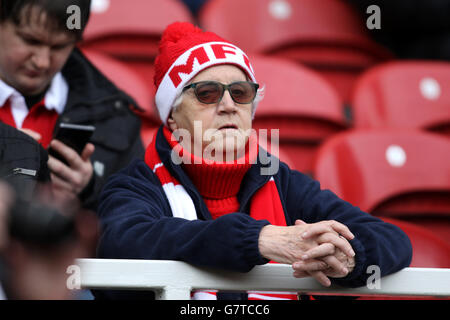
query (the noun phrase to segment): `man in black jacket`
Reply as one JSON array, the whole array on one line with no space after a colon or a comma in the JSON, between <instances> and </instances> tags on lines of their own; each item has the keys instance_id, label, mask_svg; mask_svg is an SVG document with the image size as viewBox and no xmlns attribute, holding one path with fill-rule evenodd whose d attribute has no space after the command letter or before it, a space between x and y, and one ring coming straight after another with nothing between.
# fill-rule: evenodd
<instances>
[{"instance_id":1,"label":"man in black jacket","mask_svg":"<svg viewBox=\"0 0 450 320\"><path fill-rule=\"evenodd\" d=\"M66 196L81 199L84 207L95 209L98 195L107 177L130 162L134 158L139 158L143 156L144 151L140 137L140 121L130 108L138 108L133 100L120 90L94 67L75 46L81 38L90 14L90 0L61 0L57 1L45 0L0 0L0 120L29 134L41 143L45 148L50 147L62 155L67 161L67 165L53 157L49 157L48 165L54 190ZM96 128L91 140L80 154L66 145L53 139L53 133L61 122L95 126ZM70 12L69 7L79 9Z\"/></svg>"}]
</instances>

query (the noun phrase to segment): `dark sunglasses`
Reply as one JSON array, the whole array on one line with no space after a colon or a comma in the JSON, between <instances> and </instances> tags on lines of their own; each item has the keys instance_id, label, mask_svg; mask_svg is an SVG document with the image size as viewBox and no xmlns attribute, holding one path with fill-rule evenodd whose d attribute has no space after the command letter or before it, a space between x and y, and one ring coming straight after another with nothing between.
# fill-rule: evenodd
<instances>
[{"instance_id":1,"label":"dark sunglasses","mask_svg":"<svg viewBox=\"0 0 450 320\"><path fill-rule=\"evenodd\" d=\"M202 82L193 83L184 87L183 92L191 88L193 88L197 99L202 103L207 104L214 104L220 102L223 97L225 90L228 90L232 99L235 103L242 104L247 104L251 103L255 99L259 84L247 81L240 81L225 85L219 82L213 81L200 81Z\"/></svg>"}]
</instances>

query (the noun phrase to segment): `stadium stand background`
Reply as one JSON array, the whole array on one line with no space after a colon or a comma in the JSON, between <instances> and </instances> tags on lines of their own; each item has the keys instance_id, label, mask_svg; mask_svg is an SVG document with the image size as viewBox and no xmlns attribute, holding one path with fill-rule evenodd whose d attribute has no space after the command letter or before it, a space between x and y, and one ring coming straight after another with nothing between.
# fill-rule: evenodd
<instances>
[{"instance_id":1,"label":"stadium stand background","mask_svg":"<svg viewBox=\"0 0 450 320\"><path fill-rule=\"evenodd\" d=\"M450 45L448 12L450 4L444 0L428 1L301 0L93 0L93 12L81 48L103 72L138 101L143 109L139 114L143 120L142 133L144 143L148 144L160 123L153 104L153 64L160 35L168 24L175 21L190 21L235 43L248 53L260 82L266 85L266 96L259 106L253 123L256 129L280 129L280 147L277 154L293 168L309 174L342 197L372 214L397 224L410 236L414 251L412 267L450 267ZM374 4L381 8L381 30L367 30L367 7Z\"/></svg>"}]
</instances>

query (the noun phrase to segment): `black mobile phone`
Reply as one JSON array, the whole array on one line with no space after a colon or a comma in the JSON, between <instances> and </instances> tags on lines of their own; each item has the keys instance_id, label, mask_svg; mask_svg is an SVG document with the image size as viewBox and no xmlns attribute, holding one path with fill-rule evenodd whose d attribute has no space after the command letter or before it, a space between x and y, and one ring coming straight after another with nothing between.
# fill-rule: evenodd
<instances>
[{"instance_id":1,"label":"black mobile phone","mask_svg":"<svg viewBox=\"0 0 450 320\"><path fill-rule=\"evenodd\" d=\"M86 125L82 125L66 123L60 123L58 128L53 138L60 141L74 150L80 155L85 147L85 146L89 141L92 135L95 130L95 126ZM58 159L67 165L69 164L66 159L56 151L49 147L48 154Z\"/></svg>"}]
</instances>

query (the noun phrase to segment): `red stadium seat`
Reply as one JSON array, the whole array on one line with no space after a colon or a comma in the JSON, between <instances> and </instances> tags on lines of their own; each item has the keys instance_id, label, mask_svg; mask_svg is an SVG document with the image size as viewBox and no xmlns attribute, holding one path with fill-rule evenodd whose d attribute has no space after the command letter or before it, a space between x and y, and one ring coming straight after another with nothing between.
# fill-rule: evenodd
<instances>
[{"instance_id":1,"label":"red stadium seat","mask_svg":"<svg viewBox=\"0 0 450 320\"><path fill-rule=\"evenodd\" d=\"M154 96L154 92L148 89L141 77L126 65L122 62L105 55L92 50L83 49L82 51L91 62L109 79L133 98L137 102L144 112L143 116L147 117L157 122L159 121L155 113L153 105Z\"/></svg>"},{"instance_id":2,"label":"red stadium seat","mask_svg":"<svg viewBox=\"0 0 450 320\"><path fill-rule=\"evenodd\" d=\"M318 1L304 0L211 0L205 4L199 15L200 24L207 30L213 31L241 47L246 51L275 55L303 63L323 73L338 90L343 98L348 99L351 87L358 74L367 68L381 61L392 58L392 54L371 40L367 33L367 29L363 20L355 10L344 1L334 0L324 0Z\"/></svg>"},{"instance_id":3,"label":"red stadium seat","mask_svg":"<svg viewBox=\"0 0 450 320\"><path fill-rule=\"evenodd\" d=\"M160 126L160 120L155 111L154 102L154 89L150 90L141 77L126 65L121 62L106 55L96 52L97 51L83 49L83 52L92 63L107 77L118 87L124 91L134 99L143 110L135 110L142 120L141 135L145 145L149 141L149 137L153 131L154 128Z\"/></svg>"},{"instance_id":4,"label":"red stadium seat","mask_svg":"<svg viewBox=\"0 0 450 320\"><path fill-rule=\"evenodd\" d=\"M352 99L352 104L355 128L384 128L388 127L407 128L416 128L435 131L450 135L450 63L442 61L400 61L383 64L372 68L362 75L356 83Z\"/></svg>"},{"instance_id":5,"label":"red stadium seat","mask_svg":"<svg viewBox=\"0 0 450 320\"><path fill-rule=\"evenodd\" d=\"M450 245L444 242L431 231L421 226L403 221L384 217L383 221L396 225L406 233L410 239L413 250L412 260L410 266L410 267L423 268L450 268ZM427 296L404 297L396 296L362 296L358 300L422 300L428 300L433 299L433 297Z\"/></svg>"},{"instance_id":6,"label":"red stadium seat","mask_svg":"<svg viewBox=\"0 0 450 320\"><path fill-rule=\"evenodd\" d=\"M450 159L450 140L435 134L411 130L355 130L334 136L324 143L318 152L314 169L315 177L322 183L323 187L330 189L346 200L368 212L380 214L411 215L426 211L441 215L450 216Z\"/></svg>"},{"instance_id":7,"label":"red stadium seat","mask_svg":"<svg viewBox=\"0 0 450 320\"><path fill-rule=\"evenodd\" d=\"M421 216L422 217L418 217L408 218L408 222L425 227L428 230L430 230L437 236L448 244L450 244L450 218L446 217L441 218Z\"/></svg>"},{"instance_id":8,"label":"red stadium seat","mask_svg":"<svg viewBox=\"0 0 450 320\"><path fill-rule=\"evenodd\" d=\"M397 226L405 232L410 239L413 249L413 257L410 265L411 267L432 268L450 268L450 245L446 243L438 237L431 231L421 226L396 219L392 219L383 217L383 221L391 223Z\"/></svg>"},{"instance_id":9,"label":"red stadium seat","mask_svg":"<svg viewBox=\"0 0 450 320\"><path fill-rule=\"evenodd\" d=\"M448 228L432 229L435 233L450 234L450 140L437 134L412 130L355 130L332 137L320 147L314 166L314 177L321 182L323 188L330 189L342 198L359 207L364 211L380 216L408 219L427 218Z\"/></svg>"},{"instance_id":10,"label":"red stadium seat","mask_svg":"<svg viewBox=\"0 0 450 320\"><path fill-rule=\"evenodd\" d=\"M92 14L84 34L83 47L97 50L110 55L123 59L149 59L153 60L157 53L159 40L163 31L168 24L177 21L192 21L192 17L188 9L181 1L175 0L130 0L126 1L110 0L92 0Z\"/></svg>"},{"instance_id":11,"label":"red stadium seat","mask_svg":"<svg viewBox=\"0 0 450 320\"><path fill-rule=\"evenodd\" d=\"M250 59L255 70L256 76L261 86L265 86L264 99L259 103L253 123L253 128L257 130L267 129L270 136L271 129L279 129L279 138L280 144L284 151L295 164L293 168L303 171L311 171L313 157L317 148L323 140L332 135L345 129L347 125L344 115L342 103L334 89L319 75L313 71L292 62L277 58L258 55L252 55Z\"/></svg>"},{"instance_id":12,"label":"red stadium seat","mask_svg":"<svg viewBox=\"0 0 450 320\"><path fill-rule=\"evenodd\" d=\"M152 94L153 98L156 93L156 89L154 83L153 76L154 78L154 66L153 62L136 60L133 61L129 60L130 61L125 61L126 65L131 69L137 74L139 75L146 86L148 91ZM152 110L156 110L156 109L152 107Z\"/></svg>"},{"instance_id":13,"label":"red stadium seat","mask_svg":"<svg viewBox=\"0 0 450 320\"><path fill-rule=\"evenodd\" d=\"M167 25L176 21L193 21L193 17L187 7L180 0L131 0L127 1L109 0L93 0L91 17L84 33L84 39L80 47L106 54L122 61L142 77L148 89L154 94L153 75L153 62L158 52L159 41L163 32Z\"/></svg>"}]
</instances>

